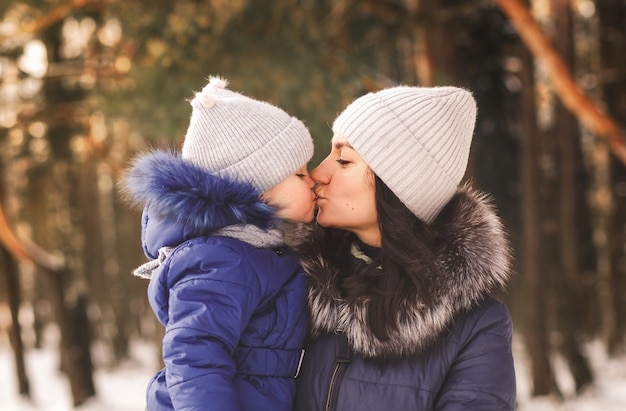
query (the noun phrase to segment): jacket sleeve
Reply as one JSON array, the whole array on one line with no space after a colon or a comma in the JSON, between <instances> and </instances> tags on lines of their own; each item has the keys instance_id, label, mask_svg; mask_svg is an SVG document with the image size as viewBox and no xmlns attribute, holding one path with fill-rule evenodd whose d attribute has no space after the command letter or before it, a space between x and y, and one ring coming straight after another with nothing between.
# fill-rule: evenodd
<instances>
[{"instance_id":1,"label":"jacket sleeve","mask_svg":"<svg viewBox=\"0 0 626 411\"><path fill-rule=\"evenodd\" d=\"M507 308L497 300L489 299L482 306L471 314L464 326L469 328L462 334L469 335L469 340L461 339L462 346L448 373L436 400L435 409L441 411L456 410L475 410L490 411L515 410L516 383L512 350L512 322ZM477 319L472 320L475 315Z\"/></svg>"},{"instance_id":2,"label":"jacket sleeve","mask_svg":"<svg viewBox=\"0 0 626 411\"><path fill-rule=\"evenodd\" d=\"M185 267L183 276L170 286L169 305L169 317L163 342L163 357L166 368L166 384L175 410L223 410L236 411L242 409L241 401L234 384L236 368L232 355L243 331L260 299L261 289L256 272L251 264L246 263L244 258L226 247L214 248L202 251L219 254L205 271L203 265L190 269ZM180 256L180 264L188 264L191 259Z\"/></svg>"}]
</instances>

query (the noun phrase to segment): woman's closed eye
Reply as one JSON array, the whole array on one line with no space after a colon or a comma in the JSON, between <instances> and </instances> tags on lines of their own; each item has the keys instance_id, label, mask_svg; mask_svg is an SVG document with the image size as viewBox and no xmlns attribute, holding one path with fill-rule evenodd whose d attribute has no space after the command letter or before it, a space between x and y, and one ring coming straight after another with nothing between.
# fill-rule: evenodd
<instances>
[{"instance_id":1,"label":"woman's closed eye","mask_svg":"<svg viewBox=\"0 0 626 411\"><path fill-rule=\"evenodd\" d=\"M343 166L349 164L350 162L351 161L344 160L340 158L336 160L337 163Z\"/></svg>"}]
</instances>

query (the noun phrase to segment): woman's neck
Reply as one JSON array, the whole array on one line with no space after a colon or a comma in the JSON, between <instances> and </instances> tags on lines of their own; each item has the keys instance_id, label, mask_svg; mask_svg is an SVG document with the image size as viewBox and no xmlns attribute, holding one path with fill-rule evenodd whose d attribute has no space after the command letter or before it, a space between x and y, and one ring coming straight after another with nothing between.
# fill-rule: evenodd
<instances>
[{"instance_id":1,"label":"woman's neck","mask_svg":"<svg viewBox=\"0 0 626 411\"><path fill-rule=\"evenodd\" d=\"M355 234L359 241L368 246L372 247L381 248L382 244L380 231L377 226L375 229L366 230L357 232L352 231Z\"/></svg>"},{"instance_id":2,"label":"woman's neck","mask_svg":"<svg viewBox=\"0 0 626 411\"><path fill-rule=\"evenodd\" d=\"M364 242L359 238L356 235L354 238L354 243L356 243L361 250L367 255L373 258L377 256L381 251L381 247L379 246L373 246Z\"/></svg>"}]
</instances>

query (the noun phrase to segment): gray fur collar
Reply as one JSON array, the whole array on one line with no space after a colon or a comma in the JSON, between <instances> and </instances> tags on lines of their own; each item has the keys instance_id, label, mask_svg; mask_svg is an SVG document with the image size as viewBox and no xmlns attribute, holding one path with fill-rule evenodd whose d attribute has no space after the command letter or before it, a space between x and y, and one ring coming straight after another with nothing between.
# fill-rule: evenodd
<instances>
[{"instance_id":1,"label":"gray fur collar","mask_svg":"<svg viewBox=\"0 0 626 411\"><path fill-rule=\"evenodd\" d=\"M367 300L349 304L342 299L335 283L339 271L324 261L318 252L306 252L300 261L308 275L309 283L308 301L311 314L311 336L315 338L323 334L338 331L344 332L356 352L368 358L388 359L414 355L424 350L444 332L458 312L472 309L490 293L498 289L504 289L510 274L511 252L505 231L494 209L489 203L486 195L462 186L432 225L446 236L445 249L439 258L447 277L437 282L440 286L435 304L427 309L418 301L406 301L398 308L399 330L386 341L379 341L367 326ZM310 227L299 237L294 245L297 249L311 231Z\"/></svg>"}]
</instances>

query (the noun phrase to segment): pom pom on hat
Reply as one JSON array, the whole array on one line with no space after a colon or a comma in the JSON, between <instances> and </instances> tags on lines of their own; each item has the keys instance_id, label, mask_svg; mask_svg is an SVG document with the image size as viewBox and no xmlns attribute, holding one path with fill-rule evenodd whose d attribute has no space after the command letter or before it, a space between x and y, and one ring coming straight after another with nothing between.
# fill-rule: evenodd
<instances>
[{"instance_id":1,"label":"pom pom on hat","mask_svg":"<svg viewBox=\"0 0 626 411\"><path fill-rule=\"evenodd\" d=\"M207 109L213 107L215 104L215 100L211 94L213 89L213 88L226 89L228 85L228 80L218 76L214 76L209 78L208 84L204 87L202 91L196 94L194 98L196 101Z\"/></svg>"},{"instance_id":2,"label":"pom pom on hat","mask_svg":"<svg viewBox=\"0 0 626 411\"><path fill-rule=\"evenodd\" d=\"M209 87L214 87L218 88L225 89L229 86L228 80L227 80L219 76L211 76L208 83L203 90L207 89Z\"/></svg>"},{"instance_id":3,"label":"pom pom on hat","mask_svg":"<svg viewBox=\"0 0 626 411\"><path fill-rule=\"evenodd\" d=\"M308 130L302 122L274 105L250 98L228 89L228 81L220 77L211 77L205 87L191 99L192 111L190 122L182 148L182 158L201 166L213 174L235 180L250 183L261 192L266 191L297 171L309 161L313 154L313 142Z\"/></svg>"},{"instance_id":4,"label":"pom pom on hat","mask_svg":"<svg viewBox=\"0 0 626 411\"><path fill-rule=\"evenodd\" d=\"M398 86L367 94L356 99L337 117L333 125L334 133L345 138L376 174L416 216L427 223L431 223L456 192L466 170L477 112L476 102L469 91L455 87L420 87Z\"/></svg>"}]
</instances>

